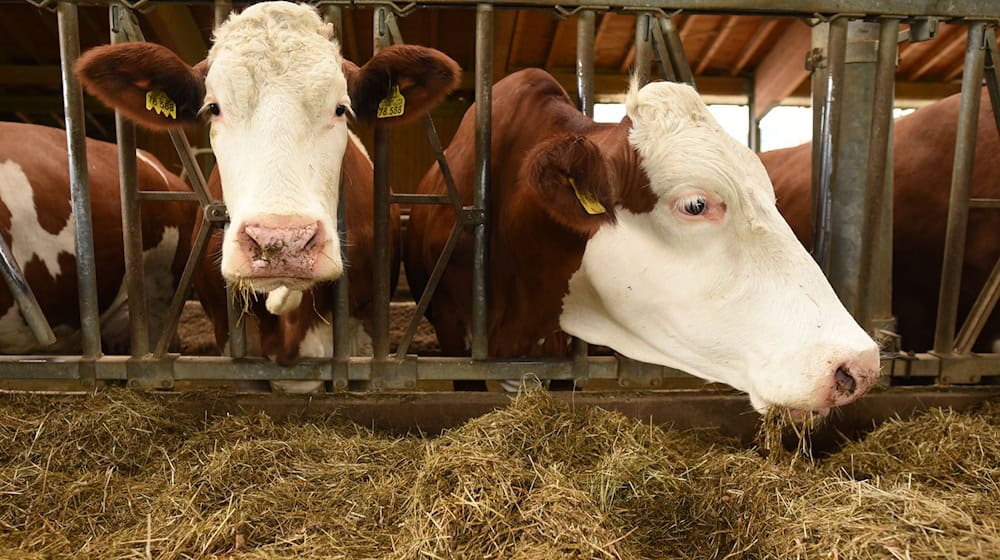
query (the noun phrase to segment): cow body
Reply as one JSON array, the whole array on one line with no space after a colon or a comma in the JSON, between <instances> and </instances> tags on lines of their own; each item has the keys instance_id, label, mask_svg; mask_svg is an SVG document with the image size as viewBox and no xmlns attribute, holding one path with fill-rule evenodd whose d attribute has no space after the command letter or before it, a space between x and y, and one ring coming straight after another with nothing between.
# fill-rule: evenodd
<instances>
[{"instance_id":1,"label":"cow body","mask_svg":"<svg viewBox=\"0 0 1000 560\"><path fill-rule=\"evenodd\" d=\"M636 359L679 368L709 380L725 382L748 392L758 411L773 405L821 411L854 399L874 381L878 366L876 345L854 322L774 207L773 192L760 161L724 133L691 88L663 82L629 89L627 117L617 125L599 125L579 113L556 81L541 70L523 70L494 85L491 186L489 202L489 354L498 358L567 356L571 334ZM456 355L467 353L471 321L472 238L464 233L427 311L445 353ZM416 207L412 212L404 249L407 277L419 295L455 221L453 209ZM474 170L474 109L469 109L446 154L465 204L470 204ZM421 194L446 192L439 168L435 164L418 187Z\"/></svg>"},{"instance_id":2,"label":"cow body","mask_svg":"<svg viewBox=\"0 0 1000 560\"><path fill-rule=\"evenodd\" d=\"M209 120L211 144L217 160L217 173L210 181L215 196L222 196L231 221L200 267L196 288L215 323L218 343L226 340L224 280L248 297L253 325L260 330L261 353L287 365L301 356L330 356L332 344L330 328L331 284L348 269L351 282L351 313L360 347L366 338L358 327L371 322L372 222L372 165L348 130L349 117L383 126L416 120L458 85L460 70L455 62L436 50L404 44L380 50L362 68L342 59L331 25L323 23L315 8L286 2L261 2L231 16L215 31L214 42L206 60L192 68L163 46L143 43L126 43L95 48L83 55L75 68L87 90L149 128L166 129L180 125L197 126ZM341 181L346 198L347 263L342 261L337 217ZM147 95L166 97L172 110L166 115L149 110ZM398 100L399 111L379 112L380 103L391 97ZM390 239L398 239L398 214L392 214Z\"/></svg>"},{"instance_id":3,"label":"cow body","mask_svg":"<svg viewBox=\"0 0 1000 560\"><path fill-rule=\"evenodd\" d=\"M933 344L954 152L960 97L955 95L896 120L894 132L893 308L905 349L928 351ZM812 247L811 210L811 143L764 153L760 156L772 179L780 210L804 245ZM1000 212L988 209L970 209L960 295L959 318L965 316L985 282L1000 253ZM989 97L984 88L979 118L971 191L973 197L1000 198L1000 142ZM1000 338L1000 312L994 311L975 348L987 352Z\"/></svg>"},{"instance_id":4,"label":"cow body","mask_svg":"<svg viewBox=\"0 0 1000 560\"><path fill-rule=\"evenodd\" d=\"M0 287L0 353L13 354L40 352L70 354L80 352L80 325L74 236L75 224L71 209L65 130L18 123L0 123L0 231L9 245L57 338L55 345L41 348L20 315L19 309L6 287ZM107 353L128 353L129 343L127 292L124 277L124 256L117 151L116 145L91 139L86 142L92 205L96 270L103 350ZM186 259L193 219L190 203L144 203L142 225L146 295L153 341L157 335ZM178 177L166 171L154 157L142 151L137 152L137 184L142 191L190 191Z\"/></svg>"}]
</instances>

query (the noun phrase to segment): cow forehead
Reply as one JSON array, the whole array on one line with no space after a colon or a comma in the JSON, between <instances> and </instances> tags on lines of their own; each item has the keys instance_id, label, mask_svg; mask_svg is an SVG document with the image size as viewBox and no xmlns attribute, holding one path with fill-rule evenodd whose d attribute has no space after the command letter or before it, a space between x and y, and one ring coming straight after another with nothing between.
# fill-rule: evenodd
<instances>
[{"instance_id":1,"label":"cow forehead","mask_svg":"<svg viewBox=\"0 0 1000 560\"><path fill-rule=\"evenodd\" d=\"M629 134L629 141L639 154L644 170L649 177L653 191L662 198L676 191L690 188L711 190L749 210L758 206L774 206L774 192L765 169L756 155L722 129L694 89L686 85L669 82L655 82L640 88L633 82L627 96L627 108L632 125Z\"/></svg>"},{"instance_id":2,"label":"cow forehead","mask_svg":"<svg viewBox=\"0 0 1000 560\"><path fill-rule=\"evenodd\" d=\"M342 70L342 60L338 43L331 39L331 27L323 22L316 11L311 7L283 2L275 2L254 5L229 19L216 31L214 44L208 55L209 69L206 84L208 94L225 98L224 102L247 105L228 108L252 110L256 100L263 91L283 91L304 99L307 106L323 106L332 98L339 98L347 94L347 82Z\"/></svg>"}]
</instances>

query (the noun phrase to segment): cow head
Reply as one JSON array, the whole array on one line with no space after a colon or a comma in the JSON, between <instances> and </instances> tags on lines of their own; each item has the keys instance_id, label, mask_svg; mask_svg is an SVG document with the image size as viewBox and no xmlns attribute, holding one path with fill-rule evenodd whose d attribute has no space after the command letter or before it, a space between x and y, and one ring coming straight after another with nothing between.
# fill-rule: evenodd
<instances>
[{"instance_id":1,"label":"cow head","mask_svg":"<svg viewBox=\"0 0 1000 560\"><path fill-rule=\"evenodd\" d=\"M302 290L317 282L339 278L343 271L336 219L341 166L349 136L348 120L352 115L384 125L410 121L429 110L457 85L460 70L455 62L436 50L413 46L395 46L382 50L361 68L343 60L329 24L324 24L314 8L283 2L264 2L231 17L217 29L207 60L192 68L163 46L145 43L127 43L96 48L83 55L75 68L88 92L145 126L159 129L210 122L210 137L230 218L222 248L222 274L227 280L260 292Z\"/></svg>"},{"instance_id":2,"label":"cow head","mask_svg":"<svg viewBox=\"0 0 1000 560\"><path fill-rule=\"evenodd\" d=\"M627 117L619 126L620 142L630 154L613 153L594 136L547 144L532 155L532 178L553 218L589 237L580 267L571 277L560 321L563 330L588 341L610 347L631 358L681 369L708 380L723 382L747 392L758 411L777 405L805 411L822 411L854 400L875 383L879 371L879 348L846 311L819 268L779 214L769 177L756 155L723 131L690 86L663 82L631 88L627 96Z\"/></svg>"}]
</instances>

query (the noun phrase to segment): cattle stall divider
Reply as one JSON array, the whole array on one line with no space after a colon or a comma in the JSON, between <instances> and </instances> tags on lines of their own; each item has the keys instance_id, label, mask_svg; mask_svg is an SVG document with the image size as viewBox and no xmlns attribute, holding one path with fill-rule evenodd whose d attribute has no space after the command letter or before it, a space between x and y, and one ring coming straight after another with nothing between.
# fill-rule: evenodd
<instances>
[{"instance_id":1,"label":"cattle stall divider","mask_svg":"<svg viewBox=\"0 0 1000 560\"><path fill-rule=\"evenodd\" d=\"M595 13L611 11L637 14L637 61L657 61L661 76L695 84L671 15L678 13L747 13L804 18L814 23L814 44L823 52L810 54L818 136L814 145L819 261L845 267L831 279L839 294L852 293L857 301L848 307L870 329L891 330L891 319L886 319L885 266L890 244L866 245L891 226L886 185L891 185L891 81L899 23L911 23L909 40L915 40L937 20L959 20L969 28L962 103L935 348L931 353L889 355L882 361L886 378L932 378L941 383L975 383L985 376L1000 376L1000 354L972 354L971 347L1000 296L1000 265L994 268L985 288L956 337L957 297L968 208L1000 208L1000 201L968 198L980 82L984 73L994 110L1000 108L995 24L1000 18L1000 4L978 0L916 4L902 0L776 0L763 5L757 0L678 0L666 8L648 0L612 0L599 6L553 0L421 0L402 5L376 0L330 0L322 2L323 13L340 29L343 8L374 7L377 49L402 40L394 18L428 6L476 9L476 173L473 205L463 207L446 166L439 137L429 116L424 120L427 135L445 176L449 194L431 196L395 194L388 189L388 133L376 132L375 150L376 294L372 357L348 356L346 276L336 283L334 358L305 360L287 367L246 355L240 302L230 295L230 356L189 357L168 352L199 259L204 253L212 231L227 224L225 206L211 198L185 136L179 130L170 134L194 191L187 193L137 192L134 175L135 151L126 122L119 130L128 291L133 344L131 356L101 356L80 86L71 70L80 50L75 2L46 0L32 4L55 8L58 19L79 276L83 354L78 356L0 356L0 379L76 380L85 387L97 380L121 380L138 389L169 389L178 380L326 380L338 391L347 389L350 381L371 389L414 389L418 380L502 380L532 375L540 379L607 379L631 387L661 387L667 378L685 375L672 369L609 356L588 356L586 343L575 341L572 356L566 359L488 360L487 246L493 29L494 9L545 9L578 16L577 87L581 110L590 115L593 107L593 62ZM396 353L389 355L388 322L389 292L388 212L392 203L451 204L457 221ZM139 203L158 200L197 201L203 210L197 235L159 337L153 342L143 313ZM473 229L475 252L472 349L470 357L434 358L406 354L420 318L463 229ZM836 185L858 164L841 161L853 127L865 133L863 189L849 196L863 208L837 218ZM111 4L114 39L142 40L130 12L148 1ZM859 71L865 73L864 117L845 116L844 104ZM865 231L850 258L838 257L833 236ZM230 1L215 2L217 21L231 9Z\"/></svg>"}]
</instances>

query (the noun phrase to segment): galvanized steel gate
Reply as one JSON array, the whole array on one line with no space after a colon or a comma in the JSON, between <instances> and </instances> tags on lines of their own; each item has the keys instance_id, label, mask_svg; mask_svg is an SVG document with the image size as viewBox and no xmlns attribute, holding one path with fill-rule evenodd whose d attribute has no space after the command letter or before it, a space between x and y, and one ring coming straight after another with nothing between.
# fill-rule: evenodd
<instances>
[{"instance_id":1,"label":"galvanized steel gate","mask_svg":"<svg viewBox=\"0 0 1000 560\"><path fill-rule=\"evenodd\" d=\"M552 9L565 16L577 14L577 91L582 112L593 114L594 12L611 10L636 13L636 67L645 70L655 55L662 78L695 83L670 17L681 11L786 15L807 18L813 27L814 48L807 60L813 75L814 120L813 180L816 256L847 307L870 332L892 333L890 270L892 214L890 128L898 40L925 40L939 20L959 20L969 25L935 345L931 353L889 355L882 361L885 378L930 377L942 383L977 383L985 376L1000 376L1000 354L973 354L969 351L1000 296L1000 261L996 266L964 325L956 335L959 284L969 207L1000 208L1000 200L970 199L970 185L981 84L985 76L995 114L1000 115L995 23L1000 22L1000 4L984 0L921 1L807 0L675 0L664 6L641 0L614 0L595 6L550 0L493 1L423 0L402 5L372 0L333 0L320 2L324 15L340 29L341 10L353 6L374 7L375 50L403 41L395 19L427 5L476 9L476 167L473 205L465 208L459 199L430 116L425 121L428 138L444 171L449 194L432 196L393 194L388 187L389 132L377 129L373 154L375 173L375 295L373 357L349 357L346 276L336 283L334 358L308 359L288 368L246 355L243 328L231 328L229 357L192 357L167 353L198 261L213 228L226 226L225 206L211 198L183 133L170 134L194 190L190 193L137 192L134 126L116 114L131 327L131 356L101 356L81 89L71 69L79 53L77 2L27 0L57 11L79 281L83 353L79 356L0 356L0 379L75 380L87 387L99 380L126 380L137 389L171 388L176 380L326 380L335 391L347 389L349 380L376 389L414 389L418 380L507 379L531 374L541 379L616 379L625 387L658 387L681 372L617 357L588 357L586 344L577 340L572 359L499 361L487 359L487 209L490 163L493 10L509 8ZM458 220L396 354L389 355L389 208L391 204L452 204ZM143 289L139 201L167 199L197 201L204 211L199 232L159 340L150 342ZM473 228L475 244L471 357L464 358L426 358L406 354L418 322L462 229ZM5 243L0 238L0 271L39 341L51 340L50 330ZM143 40L131 12L148 1L111 3L112 41ZM232 2L216 0L216 23L228 14ZM230 325L240 325L237 302L229 294ZM912 25L906 33L899 33L901 21ZM845 238L864 240L859 244L837 242Z\"/></svg>"}]
</instances>

